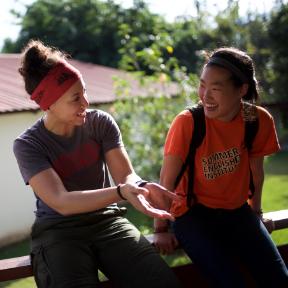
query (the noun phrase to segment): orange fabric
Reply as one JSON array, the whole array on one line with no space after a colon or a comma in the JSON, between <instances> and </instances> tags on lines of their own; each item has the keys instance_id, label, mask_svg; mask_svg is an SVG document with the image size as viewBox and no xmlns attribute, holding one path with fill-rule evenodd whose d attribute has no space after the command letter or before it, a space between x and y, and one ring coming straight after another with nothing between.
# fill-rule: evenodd
<instances>
[{"instance_id":1,"label":"orange fabric","mask_svg":"<svg viewBox=\"0 0 288 288\"><path fill-rule=\"evenodd\" d=\"M194 193L196 194L198 202L212 208L218 208L233 209L241 206L247 201L249 189L249 157L258 157L268 155L278 151L280 148L278 141L272 116L263 107L257 107L259 122L259 128L251 149L249 156L244 144L244 123L242 115L242 111L230 122L225 122L214 119L205 118L206 124L206 134L201 145L196 151L195 160ZM184 161L188 153L193 127L192 114L186 110L176 116L172 123L166 139L164 150L164 156L171 155L178 156ZM177 217L181 215L187 211L186 199L181 203L173 202L171 212ZM183 176L175 192L180 195L185 196L187 188L188 176L186 171Z\"/></svg>"}]
</instances>

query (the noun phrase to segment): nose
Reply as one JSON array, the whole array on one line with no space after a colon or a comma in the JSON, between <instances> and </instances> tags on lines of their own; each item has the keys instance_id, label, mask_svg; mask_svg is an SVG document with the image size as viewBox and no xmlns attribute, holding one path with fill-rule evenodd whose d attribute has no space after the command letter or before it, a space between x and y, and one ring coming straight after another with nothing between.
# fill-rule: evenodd
<instances>
[{"instance_id":1,"label":"nose","mask_svg":"<svg viewBox=\"0 0 288 288\"><path fill-rule=\"evenodd\" d=\"M85 93L82 98L81 101L82 99L81 104L81 106L86 109L89 105L89 101L88 100L87 94Z\"/></svg>"},{"instance_id":2,"label":"nose","mask_svg":"<svg viewBox=\"0 0 288 288\"><path fill-rule=\"evenodd\" d=\"M206 100L210 98L211 98L211 93L210 89L206 88L203 90L203 98Z\"/></svg>"},{"instance_id":3,"label":"nose","mask_svg":"<svg viewBox=\"0 0 288 288\"><path fill-rule=\"evenodd\" d=\"M209 98L210 92L208 88L204 87L199 87L198 93L200 98L201 99L203 100Z\"/></svg>"}]
</instances>

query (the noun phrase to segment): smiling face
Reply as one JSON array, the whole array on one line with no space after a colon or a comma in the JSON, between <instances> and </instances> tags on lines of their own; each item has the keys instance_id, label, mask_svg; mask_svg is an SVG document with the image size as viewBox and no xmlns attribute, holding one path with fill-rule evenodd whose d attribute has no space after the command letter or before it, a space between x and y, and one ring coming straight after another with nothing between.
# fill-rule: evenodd
<instances>
[{"instance_id":1,"label":"smiling face","mask_svg":"<svg viewBox=\"0 0 288 288\"><path fill-rule=\"evenodd\" d=\"M85 122L86 114L86 110L89 105L87 98L86 90L84 86L84 81L79 80L68 89L56 102L51 105L47 111L47 115L45 119L45 123L48 130L60 135L70 135L73 131L75 126L82 126Z\"/></svg>"},{"instance_id":2,"label":"smiling face","mask_svg":"<svg viewBox=\"0 0 288 288\"><path fill-rule=\"evenodd\" d=\"M227 122L232 120L238 113L240 109L241 105L241 99L246 93L248 86L247 84L244 84L240 87L236 87L232 79L232 75L230 71L224 68L218 66L212 65L204 67L200 80L200 84L198 90L198 94L203 104L206 117L223 121Z\"/></svg>"}]
</instances>

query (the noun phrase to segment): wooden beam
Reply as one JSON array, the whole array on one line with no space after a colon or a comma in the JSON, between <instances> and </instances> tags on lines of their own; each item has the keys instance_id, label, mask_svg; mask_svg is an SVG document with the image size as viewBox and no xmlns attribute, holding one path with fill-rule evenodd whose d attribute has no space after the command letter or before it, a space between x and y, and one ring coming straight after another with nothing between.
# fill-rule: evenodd
<instances>
[{"instance_id":1,"label":"wooden beam","mask_svg":"<svg viewBox=\"0 0 288 288\"><path fill-rule=\"evenodd\" d=\"M268 219L272 219L274 223L274 230L278 230L286 228L288 228L288 209L284 210L280 210L278 211L268 212L263 214L263 217Z\"/></svg>"},{"instance_id":2,"label":"wooden beam","mask_svg":"<svg viewBox=\"0 0 288 288\"><path fill-rule=\"evenodd\" d=\"M8 259L0 260L0 282L11 280L33 276L33 273L29 256L23 256L21 257L12 258Z\"/></svg>"}]
</instances>

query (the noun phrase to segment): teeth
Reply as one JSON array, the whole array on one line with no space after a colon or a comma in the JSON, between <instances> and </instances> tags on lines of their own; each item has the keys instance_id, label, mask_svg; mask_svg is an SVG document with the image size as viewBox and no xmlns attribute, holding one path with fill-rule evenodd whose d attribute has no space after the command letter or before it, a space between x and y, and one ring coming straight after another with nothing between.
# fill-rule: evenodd
<instances>
[{"instance_id":1,"label":"teeth","mask_svg":"<svg viewBox=\"0 0 288 288\"><path fill-rule=\"evenodd\" d=\"M207 103L205 104L207 108L213 108L217 107L217 104L209 104Z\"/></svg>"}]
</instances>

